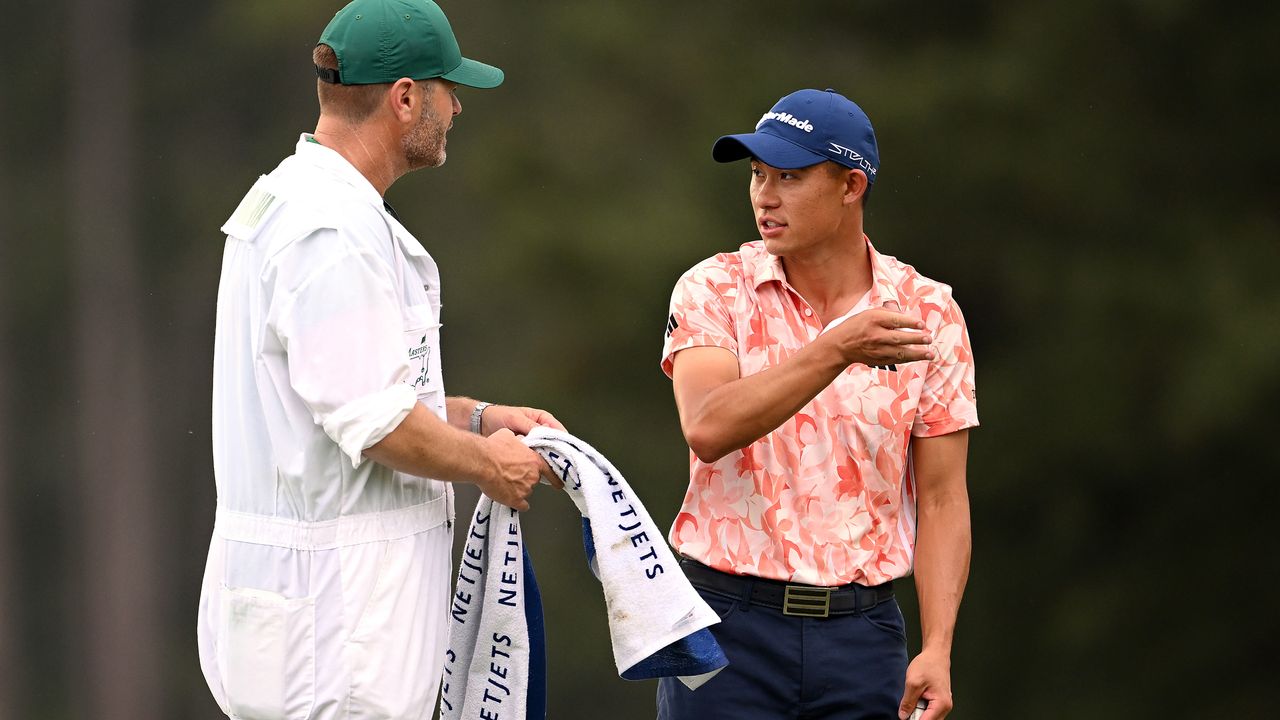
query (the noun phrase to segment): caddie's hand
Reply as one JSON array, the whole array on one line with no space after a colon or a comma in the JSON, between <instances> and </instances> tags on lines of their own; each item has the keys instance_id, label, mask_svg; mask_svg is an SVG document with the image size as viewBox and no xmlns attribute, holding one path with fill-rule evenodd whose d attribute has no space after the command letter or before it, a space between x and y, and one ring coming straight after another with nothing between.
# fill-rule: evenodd
<instances>
[{"instance_id":1,"label":"caddie's hand","mask_svg":"<svg viewBox=\"0 0 1280 720\"><path fill-rule=\"evenodd\" d=\"M562 486L558 477L539 455L523 443L508 429L503 428L484 439L494 464L494 471L477 484L482 492L495 501L519 511L529 510L528 498L541 477L545 476L557 487Z\"/></svg>"},{"instance_id":2,"label":"caddie's hand","mask_svg":"<svg viewBox=\"0 0 1280 720\"><path fill-rule=\"evenodd\" d=\"M921 716L921 720L941 720L947 716L953 708L953 701L950 680L950 657L944 653L926 651L922 652L913 659L907 669L904 695L901 701L898 713L900 720L906 720L915 709L918 699L923 698L929 705Z\"/></svg>"},{"instance_id":3,"label":"caddie's hand","mask_svg":"<svg viewBox=\"0 0 1280 720\"><path fill-rule=\"evenodd\" d=\"M884 365L933 359L936 355L930 345L932 337L925 329L923 321L897 311L897 305L887 305L883 308L867 310L852 317L826 333L836 345L846 363L860 363L868 365Z\"/></svg>"},{"instance_id":4,"label":"caddie's hand","mask_svg":"<svg viewBox=\"0 0 1280 720\"><path fill-rule=\"evenodd\" d=\"M481 419L481 433L486 436L505 428L518 435L526 435L538 426L544 426L563 431L564 427L557 419L548 412L536 408L499 405L490 405L484 409Z\"/></svg>"}]
</instances>

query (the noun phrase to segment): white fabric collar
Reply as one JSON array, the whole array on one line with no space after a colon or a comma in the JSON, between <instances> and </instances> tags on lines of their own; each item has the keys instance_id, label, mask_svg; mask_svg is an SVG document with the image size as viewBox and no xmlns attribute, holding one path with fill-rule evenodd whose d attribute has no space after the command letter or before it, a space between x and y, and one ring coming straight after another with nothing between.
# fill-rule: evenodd
<instances>
[{"instance_id":1,"label":"white fabric collar","mask_svg":"<svg viewBox=\"0 0 1280 720\"><path fill-rule=\"evenodd\" d=\"M381 212L391 228L395 236L409 255L429 258L429 254L413 234L385 209L385 200L363 174L358 171L348 160L336 151L313 140L314 135L310 133L301 133L294 152L299 159L316 167L320 170L331 174L337 179L353 188L360 198L367 201Z\"/></svg>"},{"instance_id":2,"label":"white fabric collar","mask_svg":"<svg viewBox=\"0 0 1280 720\"><path fill-rule=\"evenodd\" d=\"M338 179L354 188L362 198L379 207L383 206L383 198L372 185L349 161L336 151L313 140L314 136L309 133L302 133L297 143L295 153L301 160L314 165L320 170L330 173Z\"/></svg>"}]
</instances>

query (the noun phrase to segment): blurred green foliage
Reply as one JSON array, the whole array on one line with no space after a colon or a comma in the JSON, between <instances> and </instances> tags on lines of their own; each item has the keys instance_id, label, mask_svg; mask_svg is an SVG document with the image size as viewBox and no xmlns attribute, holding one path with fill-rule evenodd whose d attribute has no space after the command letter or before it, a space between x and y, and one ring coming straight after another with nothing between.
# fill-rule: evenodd
<instances>
[{"instance_id":1,"label":"blurred green foliage","mask_svg":"<svg viewBox=\"0 0 1280 720\"><path fill-rule=\"evenodd\" d=\"M953 286L973 335L983 426L972 434L970 480L975 532L974 565L954 651L955 718L1270 718L1268 692L1277 668L1276 534L1280 328L1280 110L1277 6L1192 0L879 2L515 2L444 2L465 54L504 67L508 81L496 91L463 91L446 167L404 177L387 196L443 268L446 382L451 393L547 408L619 466L662 527L672 520L687 481L687 459L667 381L658 368L668 295L678 275L701 258L754 239L743 166L713 164L708 149L719 134L744 131L781 95L802 87L834 87L862 104L876 125L883 163L866 228L878 248ZM70 115L96 112L65 90L71 75L115 70L69 66L62 17L79 3L51 4L25 32L9 34L10 73L0 94L0 244L5 428L1 509L9 519L15 602L4 609L22 681L8 718L114 717L86 706L75 634L85 632L84 611L104 591L158 597L155 717L219 718L196 664L193 621L214 503L208 427L213 314L222 243L218 228L256 176L270 170L316 120L310 49L336 3L236 0L201 5L135 0L133 92L136 244L149 366L149 424L105 429L127 445L138 432L153 437L154 505L163 509L150 555L163 587L84 588L74 505L80 473L69 428L78 403L68 331L75 301L64 193L79 162L65 151ZM525 522L545 599L550 647L551 718L652 718L654 685L617 679L608 645L602 599L581 555L578 521L568 500L542 490ZM899 593L913 627L911 583Z\"/></svg>"}]
</instances>

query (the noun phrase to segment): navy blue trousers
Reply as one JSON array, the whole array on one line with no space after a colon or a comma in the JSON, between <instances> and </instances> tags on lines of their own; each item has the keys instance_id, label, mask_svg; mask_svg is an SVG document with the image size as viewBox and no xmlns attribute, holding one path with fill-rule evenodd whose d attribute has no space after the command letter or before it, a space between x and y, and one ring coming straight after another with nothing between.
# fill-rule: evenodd
<instances>
[{"instance_id":1,"label":"navy blue trousers","mask_svg":"<svg viewBox=\"0 0 1280 720\"><path fill-rule=\"evenodd\" d=\"M721 623L709 627L731 664L697 690L691 692L676 678L660 679L657 700L658 720L895 720L904 688L907 654L903 615L892 598L862 613L822 618L803 618L784 615L781 610L746 603L741 599L698 588L702 596L721 617Z\"/></svg>"}]
</instances>

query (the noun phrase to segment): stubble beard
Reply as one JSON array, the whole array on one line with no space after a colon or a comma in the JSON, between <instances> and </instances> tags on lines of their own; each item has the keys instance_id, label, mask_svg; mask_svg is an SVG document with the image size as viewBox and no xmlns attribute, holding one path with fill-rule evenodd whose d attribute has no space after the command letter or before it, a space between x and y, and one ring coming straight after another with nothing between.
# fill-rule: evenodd
<instances>
[{"instance_id":1,"label":"stubble beard","mask_svg":"<svg viewBox=\"0 0 1280 720\"><path fill-rule=\"evenodd\" d=\"M448 128L436 114L424 109L419 121L409 133L402 139L402 147L410 169L432 168L442 166L446 159L446 133Z\"/></svg>"}]
</instances>

